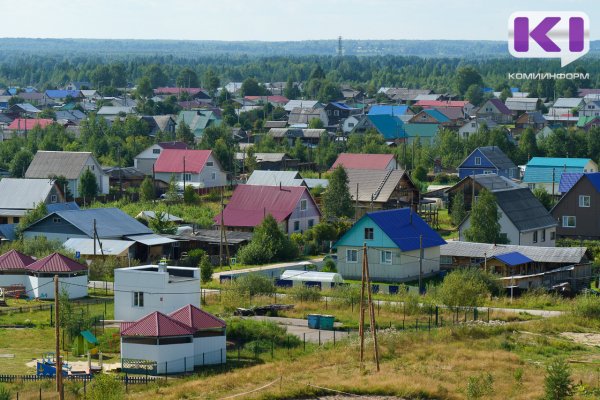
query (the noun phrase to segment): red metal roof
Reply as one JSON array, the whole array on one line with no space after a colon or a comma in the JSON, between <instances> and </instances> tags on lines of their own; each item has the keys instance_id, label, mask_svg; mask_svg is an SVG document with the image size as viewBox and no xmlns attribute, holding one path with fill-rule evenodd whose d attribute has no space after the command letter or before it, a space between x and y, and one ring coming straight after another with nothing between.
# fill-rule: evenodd
<instances>
[{"instance_id":1,"label":"red metal roof","mask_svg":"<svg viewBox=\"0 0 600 400\"><path fill-rule=\"evenodd\" d=\"M193 305L189 304L169 314L170 317L194 329L194 331L218 328L226 328L226 322L205 311Z\"/></svg>"},{"instance_id":2,"label":"red metal roof","mask_svg":"<svg viewBox=\"0 0 600 400\"><path fill-rule=\"evenodd\" d=\"M189 88L167 87L160 87L155 89L154 88L154 93L158 95L158 94L167 95L177 95L181 93L187 93L191 95L195 95L205 90L201 88Z\"/></svg>"},{"instance_id":3,"label":"red metal roof","mask_svg":"<svg viewBox=\"0 0 600 400\"><path fill-rule=\"evenodd\" d=\"M392 161L394 156L391 154L363 154L345 153L341 153L331 168L333 171L339 164L343 165L345 169L359 169L382 170L386 169L391 161Z\"/></svg>"},{"instance_id":4,"label":"red metal roof","mask_svg":"<svg viewBox=\"0 0 600 400\"><path fill-rule=\"evenodd\" d=\"M466 101L451 101L431 100L420 100L415 103L415 106L426 107L465 107L470 102Z\"/></svg>"},{"instance_id":5,"label":"red metal roof","mask_svg":"<svg viewBox=\"0 0 600 400\"><path fill-rule=\"evenodd\" d=\"M29 119L17 118L6 128L9 130L30 130L37 126L44 128L54 122L52 119Z\"/></svg>"},{"instance_id":6,"label":"red metal roof","mask_svg":"<svg viewBox=\"0 0 600 400\"><path fill-rule=\"evenodd\" d=\"M32 258L13 249L4 254L0 255L0 271L19 270L24 270L29 265L36 261Z\"/></svg>"},{"instance_id":7,"label":"red metal roof","mask_svg":"<svg viewBox=\"0 0 600 400\"><path fill-rule=\"evenodd\" d=\"M166 149L162 151L155 164L155 172L182 173L182 172L199 173L203 168L211 153L211 150L188 150ZM185 159L185 171L183 171L184 157Z\"/></svg>"},{"instance_id":8,"label":"red metal roof","mask_svg":"<svg viewBox=\"0 0 600 400\"><path fill-rule=\"evenodd\" d=\"M159 142L158 145L163 149L177 149L184 150L188 149L188 145L184 142L172 141L174 142Z\"/></svg>"},{"instance_id":9,"label":"red metal roof","mask_svg":"<svg viewBox=\"0 0 600 400\"><path fill-rule=\"evenodd\" d=\"M121 325L121 336L134 336L157 337L180 336L186 336L191 335L196 331L191 327L186 325L160 312L156 311L132 323L125 323Z\"/></svg>"},{"instance_id":10,"label":"red metal roof","mask_svg":"<svg viewBox=\"0 0 600 400\"><path fill-rule=\"evenodd\" d=\"M247 96L243 97L247 100L254 101L261 101L261 100L265 102L268 101L274 103L278 103L285 104L289 102L289 99L283 96L277 95L271 95L267 96Z\"/></svg>"},{"instance_id":11,"label":"red metal roof","mask_svg":"<svg viewBox=\"0 0 600 400\"><path fill-rule=\"evenodd\" d=\"M306 187L300 186L294 187L282 186L238 185L224 211L223 218L225 226L248 227L254 227L261 223L267 214L271 214L278 222L282 222L292 213L306 189ZM215 223L220 223L221 219L220 213L214 219Z\"/></svg>"},{"instance_id":12,"label":"red metal roof","mask_svg":"<svg viewBox=\"0 0 600 400\"><path fill-rule=\"evenodd\" d=\"M68 273L71 272L85 271L87 270L87 266L81 264L59 253L54 253L50 255L34 262L27 267L28 270L36 272L63 273L62 272Z\"/></svg>"}]
</instances>

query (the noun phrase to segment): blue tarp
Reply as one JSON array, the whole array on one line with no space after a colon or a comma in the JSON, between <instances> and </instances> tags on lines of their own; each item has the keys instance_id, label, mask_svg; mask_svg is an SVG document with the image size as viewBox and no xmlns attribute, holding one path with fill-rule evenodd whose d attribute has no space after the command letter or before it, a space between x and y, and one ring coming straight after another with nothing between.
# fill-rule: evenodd
<instances>
[{"instance_id":1,"label":"blue tarp","mask_svg":"<svg viewBox=\"0 0 600 400\"><path fill-rule=\"evenodd\" d=\"M517 252L511 252L494 256L493 258L497 259L510 266L515 266L524 264L534 261L529 258L521 253Z\"/></svg>"}]
</instances>

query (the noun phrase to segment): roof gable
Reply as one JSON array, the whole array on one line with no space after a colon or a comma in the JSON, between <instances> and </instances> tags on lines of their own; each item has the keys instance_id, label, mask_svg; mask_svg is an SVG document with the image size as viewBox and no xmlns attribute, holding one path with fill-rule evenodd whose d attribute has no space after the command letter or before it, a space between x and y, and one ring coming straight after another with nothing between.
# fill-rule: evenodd
<instances>
[{"instance_id":1,"label":"roof gable","mask_svg":"<svg viewBox=\"0 0 600 400\"><path fill-rule=\"evenodd\" d=\"M121 327L121 336L133 336L156 337L185 336L193 335L194 329L160 312L156 311L132 323L123 324Z\"/></svg>"},{"instance_id":2,"label":"roof gable","mask_svg":"<svg viewBox=\"0 0 600 400\"><path fill-rule=\"evenodd\" d=\"M528 188L521 188L519 189L493 192L497 202L498 206L519 231L527 231L535 229L550 227L557 225L556 221L548 211L533 194Z\"/></svg>"},{"instance_id":3,"label":"roof gable","mask_svg":"<svg viewBox=\"0 0 600 400\"><path fill-rule=\"evenodd\" d=\"M91 152L77 152L55 151L38 151L35 155L25 174L25 178L47 178L53 176L63 176L69 180L79 179L81 173L89 158L93 157ZM95 162L98 168L100 168L99 164Z\"/></svg>"},{"instance_id":4,"label":"roof gable","mask_svg":"<svg viewBox=\"0 0 600 400\"><path fill-rule=\"evenodd\" d=\"M81 264L59 253L54 253L34 262L26 267L27 269L34 272L65 273L87 271L87 266Z\"/></svg>"},{"instance_id":5,"label":"roof gable","mask_svg":"<svg viewBox=\"0 0 600 400\"><path fill-rule=\"evenodd\" d=\"M35 260L28 256L13 249L1 255L0 256L0 271L21 270L27 269L26 267L33 263Z\"/></svg>"},{"instance_id":6,"label":"roof gable","mask_svg":"<svg viewBox=\"0 0 600 400\"><path fill-rule=\"evenodd\" d=\"M194 331L221 328L226 328L226 322L205 311L193 305L189 304L169 314L171 318L181 323L194 329Z\"/></svg>"},{"instance_id":7,"label":"roof gable","mask_svg":"<svg viewBox=\"0 0 600 400\"><path fill-rule=\"evenodd\" d=\"M179 173L186 172L194 173L198 173L203 169L212 153L212 150L190 150L166 149L161 152L155 164L154 168L156 172ZM184 170L184 163L185 165L185 172Z\"/></svg>"},{"instance_id":8,"label":"roof gable","mask_svg":"<svg viewBox=\"0 0 600 400\"><path fill-rule=\"evenodd\" d=\"M54 186L54 181L46 179L27 179L5 178L0 181L0 209L21 209L27 210L34 209L37 204L45 202Z\"/></svg>"}]
</instances>

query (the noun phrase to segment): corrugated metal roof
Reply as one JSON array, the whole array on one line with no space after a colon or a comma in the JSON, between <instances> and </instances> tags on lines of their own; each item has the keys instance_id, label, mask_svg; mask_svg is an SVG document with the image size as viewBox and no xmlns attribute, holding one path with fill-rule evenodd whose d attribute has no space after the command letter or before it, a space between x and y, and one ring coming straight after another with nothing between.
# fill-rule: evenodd
<instances>
[{"instance_id":1,"label":"corrugated metal roof","mask_svg":"<svg viewBox=\"0 0 600 400\"><path fill-rule=\"evenodd\" d=\"M481 153L498 169L508 169L517 168L513 161L509 159L503 151L497 146L486 146L478 148Z\"/></svg>"},{"instance_id":2,"label":"corrugated metal roof","mask_svg":"<svg viewBox=\"0 0 600 400\"><path fill-rule=\"evenodd\" d=\"M444 239L414 212L409 208L379 211L367 213L365 216L373 220L398 247L404 252L414 250L420 248L420 239L422 236L422 247L425 248L440 246L446 243Z\"/></svg>"},{"instance_id":3,"label":"corrugated metal roof","mask_svg":"<svg viewBox=\"0 0 600 400\"><path fill-rule=\"evenodd\" d=\"M284 107L285 111L290 112L295 108L312 108L319 107L322 105L316 100L290 100Z\"/></svg>"},{"instance_id":4,"label":"corrugated metal roof","mask_svg":"<svg viewBox=\"0 0 600 400\"><path fill-rule=\"evenodd\" d=\"M119 256L124 255L131 246L135 244L135 241L122 240L101 239L99 243L96 239L96 250L95 255L100 255L102 254L112 256ZM94 255L94 239L86 238L70 238L62 245L67 249L71 250L75 252L79 251L81 255ZM100 248L100 243L102 247L102 251Z\"/></svg>"},{"instance_id":5,"label":"corrugated metal roof","mask_svg":"<svg viewBox=\"0 0 600 400\"><path fill-rule=\"evenodd\" d=\"M516 190L498 191L493 193L501 210L513 223L520 232L549 227L556 226L557 222L547 210L528 188L514 189Z\"/></svg>"},{"instance_id":6,"label":"corrugated metal roof","mask_svg":"<svg viewBox=\"0 0 600 400\"><path fill-rule=\"evenodd\" d=\"M225 226L253 227L261 223L264 218L267 214L271 214L279 223L285 220L293 211L307 188L302 186L288 187L290 186L266 186L238 185L234 191L230 201L225 208L223 217ZM220 214L214 218L215 223L220 223Z\"/></svg>"},{"instance_id":7,"label":"corrugated metal roof","mask_svg":"<svg viewBox=\"0 0 600 400\"><path fill-rule=\"evenodd\" d=\"M393 154L365 154L345 153L341 153L332 166L331 170L335 169L338 165L342 165L346 169L357 169L380 170L384 170L389 167L394 158Z\"/></svg>"},{"instance_id":8,"label":"corrugated metal roof","mask_svg":"<svg viewBox=\"0 0 600 400\"><path fill-rule=\"evenodd\" d=\"M314 271L294 270L285 270L281 275L279 279L282 280L288 280L306 282L318 282L339 283L343 283L343 278L339 273L321 272Z\"/></svg>"},{"instance_id":9,"label":"corrugated metal roof","mask_svg":"<svg viewBox=\"0 0 600 400\"><path fill-rule=\"evenodd\" d=\"M431 109L427 109L423 110L423 112L440 122L440 123L449 122L450 120L447 116L438 110L433 108Z\"/></svg>"},{"instance_id":10,"label":"corrugated metal roof","mask_svg":"<svg viewBox=\"0 0 600 400\"><path fill-rule=\"evenodd\" d=\"M423 138L433 138L437 135L439 128L439 124L425 123L408 123L403 126L406 136L410 138L422 137ZM448 121L449 119L444 116L445 120ZM442 114L438 112L438 114Z\"/></svg>"},{"instance_id":11,"label":"corrugated metal roof","mask_svg":"<svg viewBox=\"0 0 600 400\"><path fill-rule=\"evenodd\" d=\"M141 211L137 216L136 214L136 218L141 218L147 220L152 219L156 219L156 212L154 211ZM174 215L167 213L163 213L162 218L166 219L167 221L176 222L183 222L183 219Z\"/></svg>"},{"instance_id":12,"label":"corrugated metal roof","mask_svg":"<svg viewBox=\"0 0 600 400\"><path fill-rule=\"evenodd\" d=\"M284 186L303 186L303 180L298 171L276 171L258 170L254 170L246 183L247 185L272 186L279 186L280 184Z\"/></svg>"},{"instance_id":13,"label":"corrugated metal roof","mask_svg":"<svg viewBox=\"0 0 600 400\"><path fill-rule=\"evenodd\" d=\"M186 172L199 173L204 167L212 152L211 150L190 150L168 149L164 149L159 156L155 164L155 172L179 173ZM185 159L185 172L184 170L184 157Z\"/></svg>"},{"instance_id":14,"label":"corrugated metal roof","mask_svg":"<svg viewBox=\"0 0 600 400\"><path fill-rule=\"evenodd\" d=\"M171 318L183 324L192 328L196 331L209 329L222 328L226 328L226 322L207 312L193 305L189 304L169 314Z\"/></svg>"},{"instance_id":15,"label":"corrugated metal roof","mask_svg":"<svg viewBox=\"0 0 600 400\"><path fill-rule=\"evenodd\" d=\"M393 115L398 116L405 115L409 109L407 105L373 105L370 109L368 115Z\"/></svg>"},{"instance_id":16,"label":"corrugated metal roof","mask_svg":"<svg viewBox=\"0 0 600 400\"><path fill-rule=\"evenodd\" d=\"M78 179L89 157L93 157L91 152L77 152L55 151L38 151L35 155L25 174L25 178L47 178L51 176L63 176L69 180Z\"/></svg>"},{"instance_id":17,"label":"corrugated metal roof","mask_svg":"<svg viewBox=\"0 0 600 400\"><path fill-rule=\"evenodd\" d=\"M558 98L554 103L552 106L555 108L570 108L568 109L579 108L583 103L583 99L581 98Z\"/></svg>"},{"instance_id":18,"label":"corrugated metal roof","mask_svg":"<svg viewBox=\"0 0 600 400\"><path fill-rule=\"evenodd\" d=\"M559 192L564 193L568 192L579 180L584 174L582 173L578 173L566 172L561 174L559 186Z\"/></svg>"},{"instance_id":19,"label":"corrugated metal roof","mask_svg":"<svg viewBox=\"0 0 600 400\"><path fill-rule=\"evenodd\" d=\"M528 263L533 261L528 257L520 253L515 251L494 256L493 258L497 259L506 264L510 266L515 266Z\"/></svg>"},{"instance_id":20,"label":"corrugated metal roof","mask_svg":"<svg viewBox=\"0 0 600 400\"><path fill-rule=\"evenodd\" d=\"M128 114L132 114L135 112L135 108L132 106L103 106L97 111L97 115L117 115L121 113Z\"/></svg>"},{"instance_id":21,"label":"corrugated metal roof","mask_svg":"<svg viewBox=\"0 0 600 400\"><path fill-rule=\"evenodd\" d=\"M121 336L134 336L157 337L188 336L194 334L194 329L160 312L156 311L134 322L121 325Z\"/></svg>"},{"instance_id":22,"label":"corrugated metal roof","mask_svg":"<svg viewBox=\"0 0 600 400\"><path fill-rule=\"evenodd\" d=\"M415 103L415 106L426 107L465 107L470 102L466 101L451 101L431 100L422 100Z\"/></svg>"},{"instance_id":23,"label":"corrugated metal roof","mask_svg":"<svg viewBox=\"0 0 600 400\"><path fill-rule=\"evenodd\" d=\"M44 203L48 197L54 185L54 181L46 179L25 179L5 178L0 181L0 209L15 209L30 210L35 208L36 204Z\"/></svg>"},{"instance_id":24,"label":"corrugated metal roof","mask_svg":"<svg viewBox=\"0 0 600 400\"><path fill-rule=\"evenodd\" d=\"M534 166L550 167L563 168L564 166L568 167L572 167L583 168L592 159L586 158L567 158L545 157L532 157L527 164L527 167Z\"/></svg>"},{"instance_id":25,"label":"corrugated metal roof","mask_svg":"<svg viewBox=\"0 0 600 400\"><path fill-rule=\"evenodd\" d=\"M178 241L160 235L154 234L148 234L146 235L142 235L126 236L126 238L139 243L149 246L159 245L173 243Z\"/></svg>"},{"instance_id":26,"label":"corrugated metal roof","mask_svg":"<svg viewBox=\"0 0 600 400\"><path fill-rule=\"evenodd\" d=\"M60 99L65 98L69 96L76 98L81 97L82 95L80 90L45 90L45 95L50 98L56 99Z\"/></svg>"},{"instance_id":27,"label":"corrugated metal roof","mask_svg":"<svg viewBox=\"0 0 600 400\"><path fill-rule=\"evenodd\" d=\"M37 126L44 128L54 122L52 119L29 119L17 118L11 122L11 124L5 129L11 130L22 131L27 130L31 130Z\"/></svg>"},{"instance_id":28,"label":"corrugated metal roof","mask_svg":"<svg viewBox=\"0 0 600 400\"><path fill-rule=\"evenodd\" d=\"M406 134L403 128L404 124L400 117L395 115L379 114L372 115L370 114L366 116L370 122L375 128L378 132L384 136L384 139L388 140L401 139L406 137Z\"/></svg>"},{"instance_id":29,"label":"corrugated metal roof","mask_svg":"<svg viewBox=\"0 0 600 400\"><path fill-rule=\"evenodd\" d=\"M28 256L13 249L1 255L0 256L0 271L21 270L25 270L27 266L31 265L35 260Z\"/></svg>"},{"instance_id":30,"label":"corrugated metal roof","mask_svg":"<svg viewBox=\"0 0 600 400\"><path fill-rule=\"evenodd\" d=\"M546 182L553 182L552 178L554 173L554 182L558 184L564 172L576 172L583 173L584 168L591 159L577 158L561 158L533 157L528 163L526 167L523 182L527 183Z\"/></svg>"},{"instance_id":31,"label":"corrugated metal roof","mask_svg":"<svg viewBox=\"0 0 600 400\"><path fill-rule=\"evenodd\" d=\"M34 262L27 267L28 270L35 272L60 273L66 273L83 271L87 271L87 266L81 264L59 253L54 253Z\"/></svg>"},{"instance_id":32,"label":"corrugated metal roof","mask_svg":"<svg viewBox=\"0 0 600 400\"><path fill-rule=\"evenodd\" d=\"M348 176L348 184L352 198L356 201L356 188L358 183L358 200L362 202L380 202L384 203L388 202L393 192L400 184L402 178L406 175L404 170L378 170L356 169L347 169L346 172Z\"/></svg>"},{"instance_id":33,"label":"corrugated metal roof","mask_svg":"<svg viewBox=\"0 0 600 400\"><path fill-rule=\"evenodd\" d=\"M309 189L312 189L318 186L322 187L323 188L327 188L329 184L329 180L327 179L309 178L305 178L304 181Z\"/></svg>"},{"instance_id":34,"label":"corrugated metal roof","mask_svg":"<svg viewBox=\"0 0 600 400\"><path fill-rule=\"evenodd\" d=\"M33 113L37 113L41 112L41 110L29 103L20 103L15 105L15 107L17 107L24 111L25 112Z\"/></svg>"},{"instance_id":35,"label":"corrugated metal roof","mask_svg":"<svg viewBox=\"0 0 600 400\"><path fill-rule=\"evenodd\" d=\"M448 241L445 245L440 247L440 255L445 256L470 257L475 258L492 257L496 255L503 254L510 252L518 252L529 258L535 262L562 263L570 263L575 264L583 262L587 248L583 247L545 247L531 246L509 245L498 245L483 243L456 241Z\"/></svg>"}]
</instances>

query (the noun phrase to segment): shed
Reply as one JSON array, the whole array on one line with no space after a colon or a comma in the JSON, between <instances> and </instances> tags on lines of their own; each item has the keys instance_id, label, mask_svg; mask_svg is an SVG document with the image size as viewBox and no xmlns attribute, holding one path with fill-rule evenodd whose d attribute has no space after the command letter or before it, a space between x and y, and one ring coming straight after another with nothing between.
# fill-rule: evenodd
<instances>
[{"instance_id":1,"label":"shed","mask_svg":"<svg viewBox=\"0 0 600 400\"><path fill-rule=\"evenodd\" d=\"M344 283L342 276L338 273L312 271L294 270L285 270L280 277L278 282L285 286L287 284L291 283L291 286L297 286L304 285L312 287L318 287L322 289L330 289L340 284Z\"/></svg>"},{"instance_id":2,"label":"shed","mask_svg":"<svg viewBox=\"0 0 600 400\"><path fill-rule=\"evenodd\" d=\"M88 330L84 330L74 339L72 351L74 356L81 356L87 354L88 352L93 355L97 354L98 350L97 346L98 342L97 338Z\"/></svg>"}]
</instances>

